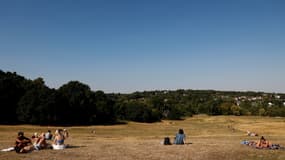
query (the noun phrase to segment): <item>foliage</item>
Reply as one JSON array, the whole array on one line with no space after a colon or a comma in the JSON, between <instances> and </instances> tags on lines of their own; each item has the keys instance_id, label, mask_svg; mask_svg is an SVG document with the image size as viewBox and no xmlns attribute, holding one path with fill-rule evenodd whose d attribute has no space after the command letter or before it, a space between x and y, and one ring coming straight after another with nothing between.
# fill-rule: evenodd
<instances>
[{"instance_id":1,"label":"foliage","mask_svg":"<svg viewBox=\"0 0 285 160\"><path fill-rule=\"evenodd\" d=\"M0 124L20 123L39 124L47 125L51 124L58 125L78 125L101 124L111 124L121 120L128 120L142 122L155 122L164 119L181 119L185 116L191 116L195 114L222 115L237 115L281 116L285 117L285 95L280 93L246 92L223 91L205 90L184 90L180 89L175 91L163 90L136 92L129 94L123 94L117 93L107 94L102 91L92 91L89 86L78 81L71 81L63 85L57 89L51 89L46 86L43 78L38 78L34 80L27 79L15 73L0 71L0 105L1 109Z\"/></svg>"}]
</instances>

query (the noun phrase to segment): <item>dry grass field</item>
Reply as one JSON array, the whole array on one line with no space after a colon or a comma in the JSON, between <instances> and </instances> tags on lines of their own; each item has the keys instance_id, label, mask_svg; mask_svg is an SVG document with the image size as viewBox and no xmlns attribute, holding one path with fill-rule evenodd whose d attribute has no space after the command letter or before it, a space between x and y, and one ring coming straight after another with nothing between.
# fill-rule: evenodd
<instances>
[{"instance_id":1,"label":"dry grass field","mask_svg":"<svg viewBox=\"0 0 285 160\"><path fill-rule=\"evenodd\" d=\"M0 152L0 160L90 160L184 160L285 160L285 150L276 150L256 149L240 144L241 140L258 140L260 137L249 137L245 135L247 130L256 132L268 139L273 143L278 143L285 147L285 118L280 118L236 116L211 116L199 115L180 121L165 121L148 124L131 122L125 125L101 126L67 127L70 133L70 137L65 142L71 146L64 150L44 150L36 151L26 154L18 154L14 152ZM24 125L10 126L1 125L0 128L0 150L8 147L13 146L18 130L24 131L26 136L30 137L35 132L45 132L49 129L53 131L61 127ZM175 134L179 128L183 128L187 136L187 145L175 145L165 146L160 143L165 136L169 136L173 140Z\"/></svg>"}]
</instances>

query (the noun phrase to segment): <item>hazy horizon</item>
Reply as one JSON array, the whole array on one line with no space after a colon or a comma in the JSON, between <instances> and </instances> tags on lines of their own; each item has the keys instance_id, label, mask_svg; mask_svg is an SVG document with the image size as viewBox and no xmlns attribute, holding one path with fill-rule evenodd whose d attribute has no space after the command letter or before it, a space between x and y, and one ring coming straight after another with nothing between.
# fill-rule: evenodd
<instances>
[{"instance_id":1,"label":"hazy horizon","mask_svg":"<svg viewBox=\"0 0 285 160\"><path fill-rule=\"evenodd\" d=\"M45 0L41 1L31 0L13 0L0 2L0 70L14 72L29 79L42 77L50 88L57 88L72 80L77 80L90 86L92 90L101 90L107 93L131 93L137 91L187 89L200 90L247 91L278 93L285 93L285 77L284 73L285 47L285 1L279 0L242 0L238 1L220 0L215 1L207 0L149 1L137 1L129 0L117 1L111 0L103 1L99 0L65 1Z\"/></svg>"}]
</instances>

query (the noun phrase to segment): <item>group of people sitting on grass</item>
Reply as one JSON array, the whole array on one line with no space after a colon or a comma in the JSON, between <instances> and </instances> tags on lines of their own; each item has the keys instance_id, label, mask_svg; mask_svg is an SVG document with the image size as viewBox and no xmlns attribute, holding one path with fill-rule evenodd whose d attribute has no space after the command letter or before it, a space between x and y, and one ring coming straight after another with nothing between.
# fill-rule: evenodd
<instances>
[{"instance_id":1,"label":"group of people sitting on grass","mask_svg":"<svg viewBox=\"0 0 285 160\"><path fill-rule=\"evenodd\" d=\"M35 132L31 139L24 136L24 132L20 131L16 139L14 150L18 153L25 153L29 152L33 150L50 149L62 149L66 148L66 144L65 146L64 141L69 135L68 136L68 131L65 129L58 129L57 131L56 129L54 136L52 135L50 130L49 129L47 133L42 133L39 135L36 133ZM50 143L48 142L49 140L50 142Z\"/></svg>"}]
</instances>

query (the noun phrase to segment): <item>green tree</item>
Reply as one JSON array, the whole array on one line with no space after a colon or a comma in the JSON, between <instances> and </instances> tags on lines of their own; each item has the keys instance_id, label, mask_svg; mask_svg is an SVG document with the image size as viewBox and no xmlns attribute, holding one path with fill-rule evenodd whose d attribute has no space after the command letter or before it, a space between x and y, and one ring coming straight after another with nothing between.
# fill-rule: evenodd
<instances>
[{"instance_id":1,"label":"green tree","mask_svg":"<svg viewBox=\"0 0 285 160\"><path fill-rule=\"evenodd\" d=\"M63 105L58 111L62 112L60 116L62 120L62 123L71 124L85 124L89 122L90 122L90 118L89 107L91 106L89 96L90 98L91 92L89 86L78 81L71 81L59 88L58 91L60 95L61 99L61 104Z\"/></svg>"},{"instance_id":2,"label":"green tree","mask_svg":"<svg viewBox=\"0 0 285 160\"><path fill-rule=\"evenodd\" d=\"M260 108L258 113L259 113L260 116L265 116L266 114L266 110L264 108Z\"/></svg>"},{"instance_id":3,"label":"green tree","mask_svg":"<svg viewBox=\"0 0 285 160\"><path fill-rule=\"evenodd\" d=\"M231 110L231 114L238 116L242 115L241 114L241 108L238 106L234 104L233 104L230 109Z\"/></svg>"},{"instance_id":4,"label":"green tree","mask_svg":"<svg viewBox=\"0 0 285 160\"><path fill-rule=\"evenodd\" d=\"M152 109L148 107L143 103L133 101L135 102L129 102L125 103L123 108L125 109L126 116L126 120L128 120L140 122L154 122L159 120L158 113L159 112L155 109L152 110Z\"/></svg>"},{"instance_id":5,"label":"green tree","mask_svg":"<svg viewBox=\"0 0 285 160\"><path fill-rule=\"evenodd\" d=\"M51 118L53 113L53 108L55 105L56 101L54 91L45 86L44 82L42 78L38 78L32 82L32 86L21 98L19 102L19 106L17 109L18 120L24 123L41 124L47 124L51 122Z\"/></svg>"},{"instance_id":6,"label":"green tree","mask_svg":"<svg viewBox=\"0 0 285 160\"><path fill-rule=\"evenodd\" d=\"M95 112L94 111L92 123L95 124L110 123L114 123L116 120L116 113L114 108L115 104L115 102L110 98L102 91L96 91L94 94L93 99L92 97L93 103L95 108L93 108Z\"/></svg>"},{"instance_id":7,"label":"green tree","mask_svg":"<svg viewBox=\"0 0 285 160\"><path fill-rule=\"evenodd\" d=\"M225 115L230 115L232 113L231 109L232 103L228 102L224 102L220 104L222 105L219 106L219 110L220 109L222 114Z\"/></svg>"},{"instance_id":8,"label":"green tree","mask_svg":"<svg viewBox=\"0 0 285 160\"><path fill-rule=\"evenodd\" d=\"M14 72L15 73L8 72L6 73L0 70L0 108L1 110L0 123L5 124L18 123L18 119L17 116L16 111L18 107L18 103L21 98L25 93L26 92L26 88L25 86L28 81L23 77L18 75Z\"/></svg>"}]
</instances>

